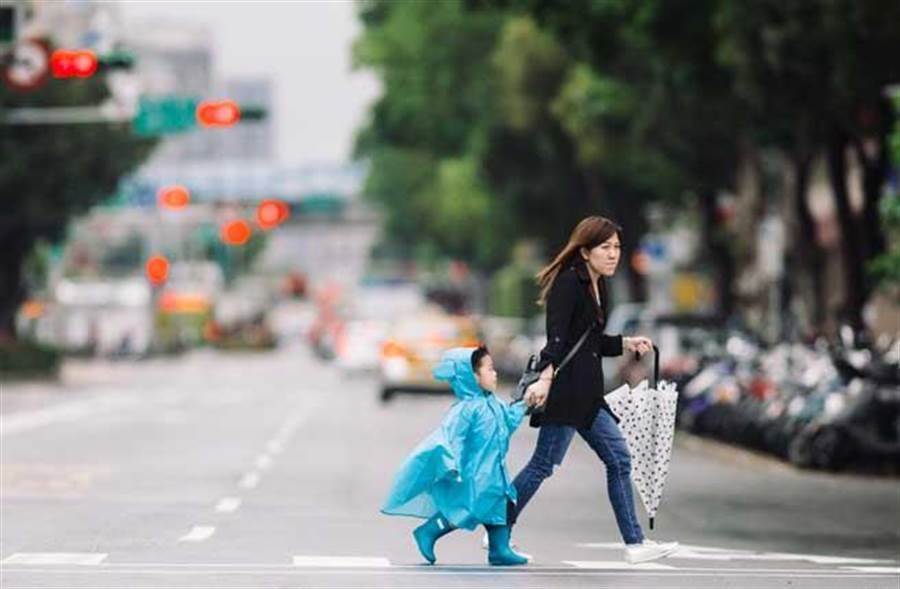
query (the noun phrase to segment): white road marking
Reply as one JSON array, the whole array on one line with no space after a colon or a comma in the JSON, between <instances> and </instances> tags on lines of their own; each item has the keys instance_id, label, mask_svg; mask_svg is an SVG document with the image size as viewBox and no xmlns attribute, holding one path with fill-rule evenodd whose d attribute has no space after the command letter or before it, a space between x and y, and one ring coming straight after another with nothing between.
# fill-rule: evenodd
<instances>
[{"instance_id":1,"label":"white road marking","mask_svg":"<svg viewBox=\"0 0 900 589\"><path fill-rule=\"evenodd\" d=\"M726 561L734 559L734 556L730 554L697 552L698 551L679 549L669 557L671 558L680 559L702 560L717 561Z\"/></svg>"},{"instance_id":2,"label":"white road marking","mask_svg":"<svg viewBox=\"0 0 900 589\"><path fill-rule=\"evenodd\" d=\"M580 569L613 570L635 570L639 571L654 570L677 570L677 567L655 563L647 563L631 564L621 561L562 561L565 563Z\"/></svg>"},{"instance_id":3,"label":"white road marking","mask_svg":"<svg viewBox=\"0 0 900 589\"><path fill-rule=\"evenodd\" d=\"M272 458L266 454L262 454L257 458L255 463L257 468L264 470L269 468L272 464Z\"/></svg>"},{"instance_id":4,"label":"white road marking","mask_svg":"<svg viewBox=\"0 0 900 589\"><path fill-rule=\"evenodd\" d=\"M498 572L496 567L463 565L428 567L418 564L392 564L384 558L334 557L295 557L296 564L232 563L113 563L94 568L69 568L49 566L42 568L38 565L4 567L4 575L25 574L59 575L64 574L102 574L119 576L140 574L157 575L209 574L220 575L270 575L276 572L281 575L401 576L412 577L427 576L467 577L496 579ZM614 562L615 568L577 568L573 566L531 565L519 568L515 567L503 571L503 575L531 577L573 577L594 578L598 576L632 578L639 574L641 578L676 579L708 578L809 579L855 579L894 578L896 572L891 569L858 572L846 570L798 569L699 568L695 567L682 567L657 570L645 566L655 563L646 563L626 569L621 568L622 563Z\"/></svg>"},{"instance_id":5,"label":"white road marking","mask_svg":"<svg viewBox=\"0 0 900 589\"><path fill-rule=\"evenodd\" d=\"M378 568L391 566L389 559L378 557L315 556L293 556L293 566L304 567L343 568L356 568L361 567Z\"/></svg>"},{"instance_id":6,"label":"white road marking","mask_svg":"<svg viewBox=\"0 0 900 589\"><path fill-rule=\"evenodd\" d=\"M228 513L233 512L237 510L241 503L241 499L233 497L227 497L220 500L216 506L215 511L220 512Z\"/></svg>"},{"instance_id":7,"label":"white road marking","mask_svg":"<svg viewBox=\"0 0 900 589\"><path fill-rule=\"evenodd\" d=\"M20 433L59 422L73 422L92 415L113 411L138 404L137 399L127 398L100 398L69 402L38 410L18 412L8 416L0 417L0 437Z\"/></svg>"},{"instance_id":8,"label":"white road marking","mask_svg":"<svg viewBox=\"0 0 900 589\"><path fill-rule=\"evenodd\" d=\"M788 557L791 559L797 559L812 562L818 564L843 564L850 565L855 564L862 565L869 564L892 563L893 561L887 560L847 557L818 555L798 554L770 553L773 555Z\"/></svg>"},{"instance_id":9,"label":"white road marking","mask_svg":"<svg viewBox=\"0 0 900 589\"><path fill-rule=\"evenodd\" d=\"M900 575L900 567L841 567L841 569L857 572L861 572L875 574L887 574Z\"/></svg>"},{"instance_id":10,"label":"white road marking","mask_svg":"<svg viewBox=\"0 0 900 589\"><path fill-rule=\"evenodd\" d=\"M107 554L95 553L16 553L0 562L0 564L54 565L60 564L65 565L99 565L107 556Z\"/></svg>"},{"instance_id":11,"label":"white road marking","mask_svg":"<svg viewBox=\"0 0 900 589\"><path fill-rule=\"evenodd\" d=\"M260 475L255 472L251 472L244 475L239 483L242 488L249 489L253 489L259 484L260 480Z\"/></svg>"},{"instance_id":12,"label":"white road marking","mask_svg":"<svg viewBox=\"0 0 900 589\"><path fill-rule=\"evenodd\" d=\"M189 533L179 538L178 542L197 542L205 540L212 536L214 533L216 528L213 526L194 526Z\"/></svg>"},{"instance_id":13,"label":"white road marking","mask_svg":"<svg viewBox=\"0 0 900 589\"><path fill-rule=\"evenodd\" d=\"M773 552L759 552L737 549L728 549L691 545L680 545L678 550L669 558L720 561L740 560L755 561L804 561L822 565L853 564L892 564L896 561L850 557ZM623 543L578 543L576 547L589 548L613 549L620 550L624 548Z\"/></svg>"}]
</instances>

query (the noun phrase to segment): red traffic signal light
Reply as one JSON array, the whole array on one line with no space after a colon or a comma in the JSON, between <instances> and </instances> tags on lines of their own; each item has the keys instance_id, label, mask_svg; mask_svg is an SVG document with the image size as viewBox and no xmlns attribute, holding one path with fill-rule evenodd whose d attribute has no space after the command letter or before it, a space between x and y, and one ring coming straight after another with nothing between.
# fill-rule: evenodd
<instances>
[{"instance_id":1,"label":"red traffic signal light","mask_svg":"<svg viewBox=\"0 0 900 589\"><path fill-rule=\"evenodd\" d=\"M223 224L221 228L220 235L223 242L228 245L243 245L250 239L252 232L250 224L243 220L235 220Z\"/></svg>"},{"instance_id":2,"label":"red traffic signal light","mask_svg":"<svg viewBox=\"0 0 900 589\"><path fill-rule=\"evenodd\" d=\"M265 230L273 228L286 220L290 214L288 205L283 201L275 199L268 199L261 202L258 206L256 212L256 217L257 223L261 228Z\"/></svg>"},{"instance_id":3,"label":"red traffic signal light","mask_svg":"<svg viewBox=\"0 0 900 589\"><path fill-rule=\"evenodd\" d=\"M161 188L158 193L158 203L160 207L175 210L179 210L187 206L190 201L190 193L187 188L179 185L173 185Z\"/></svg>"},{"instance_id":4,"label":"red traffic signal light","mask_svg":"<svg viewBox=\"0 0 900 589\"><path fill-rule=\"evenodd\" d=\"M167 280L169 271L169 262L167 258L161 255L154 255L149 258L145 266L145 272L148 279L153 285L159 285L163 283Z\"/></svg>"},{"instance_id":5,"label":"red traffic signal light","mask_svg":"<svg viewBox=\"0 0 900 589\"><path fill-rule=\"evenodd\" d=\"M233 100L223 100L221 101L203 101L197 106L196 113L196 117L199 124L205 127L229 127L237 123L240 119L240 108Z\"/></svg>"},{"instance_id":6,"label":"red traffic signal light","mask_svg":"<svg viewBox=\"0 0 900 589\"><path fill-rule=\"evenodd\" d=\"M97 56L93 51L87 50L66 50L60 49L54 51L51 55L50 64L53 76L57 78L87 78L95 74L99 65Z\"/></svg>"}]
</instances>

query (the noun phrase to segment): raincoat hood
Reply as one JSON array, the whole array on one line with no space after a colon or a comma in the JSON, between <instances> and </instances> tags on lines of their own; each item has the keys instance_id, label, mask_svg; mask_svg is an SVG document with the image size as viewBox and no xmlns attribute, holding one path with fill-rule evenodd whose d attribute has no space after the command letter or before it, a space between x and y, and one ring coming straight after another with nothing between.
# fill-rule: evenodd
<instances>
[{"instance_id":1,"label":"raincoat hood","mask_svg":"<svg viewBox=\"0 0 900 589\"><path fill-rule=\"evenodd\" d=\"M452 348L445 352L433 370L433 377L440 381L448 382L457 398L462 399L473 399L483 397L487 393L478 385L471 361L472 355L476 349L472 347Z\"/></svg>"}]
</instances>

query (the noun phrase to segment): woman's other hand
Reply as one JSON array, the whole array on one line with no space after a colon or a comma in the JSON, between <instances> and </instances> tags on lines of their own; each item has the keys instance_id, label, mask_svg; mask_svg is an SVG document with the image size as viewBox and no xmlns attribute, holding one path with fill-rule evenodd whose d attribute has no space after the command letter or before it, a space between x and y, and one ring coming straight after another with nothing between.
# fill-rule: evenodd
<instances>
[{"instance_id":1,"label":"woman's other hand","mask_svg":"<svg viewBox=\"0 0 900 589\"><path fill-rule=\"evenodd\" d=\"M643 336L636 336L634 337L623 337L623 348L629 351L642 355L653 349L653 343L651 339Z\"/></svg>"}]
</instances>

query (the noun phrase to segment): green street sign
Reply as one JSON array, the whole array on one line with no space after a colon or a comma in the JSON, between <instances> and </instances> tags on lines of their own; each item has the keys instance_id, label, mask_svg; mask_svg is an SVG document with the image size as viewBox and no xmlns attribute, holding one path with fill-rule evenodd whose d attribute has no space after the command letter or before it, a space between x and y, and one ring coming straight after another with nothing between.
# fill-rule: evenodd
<instances>
[{"instance_id":1,"label":"green street sign","mask_svg":"<svg viewBox=\"0 0 900 589\"><path fill-rule=\"evenodd\" d=\"M167 97L142 97L139 103L138 112L133 121L133 128L136 133L143 136L155 136L181 133L196 127L196 110L198 102L195 98L169 96Z\"/></svg>"}]
</instances>

